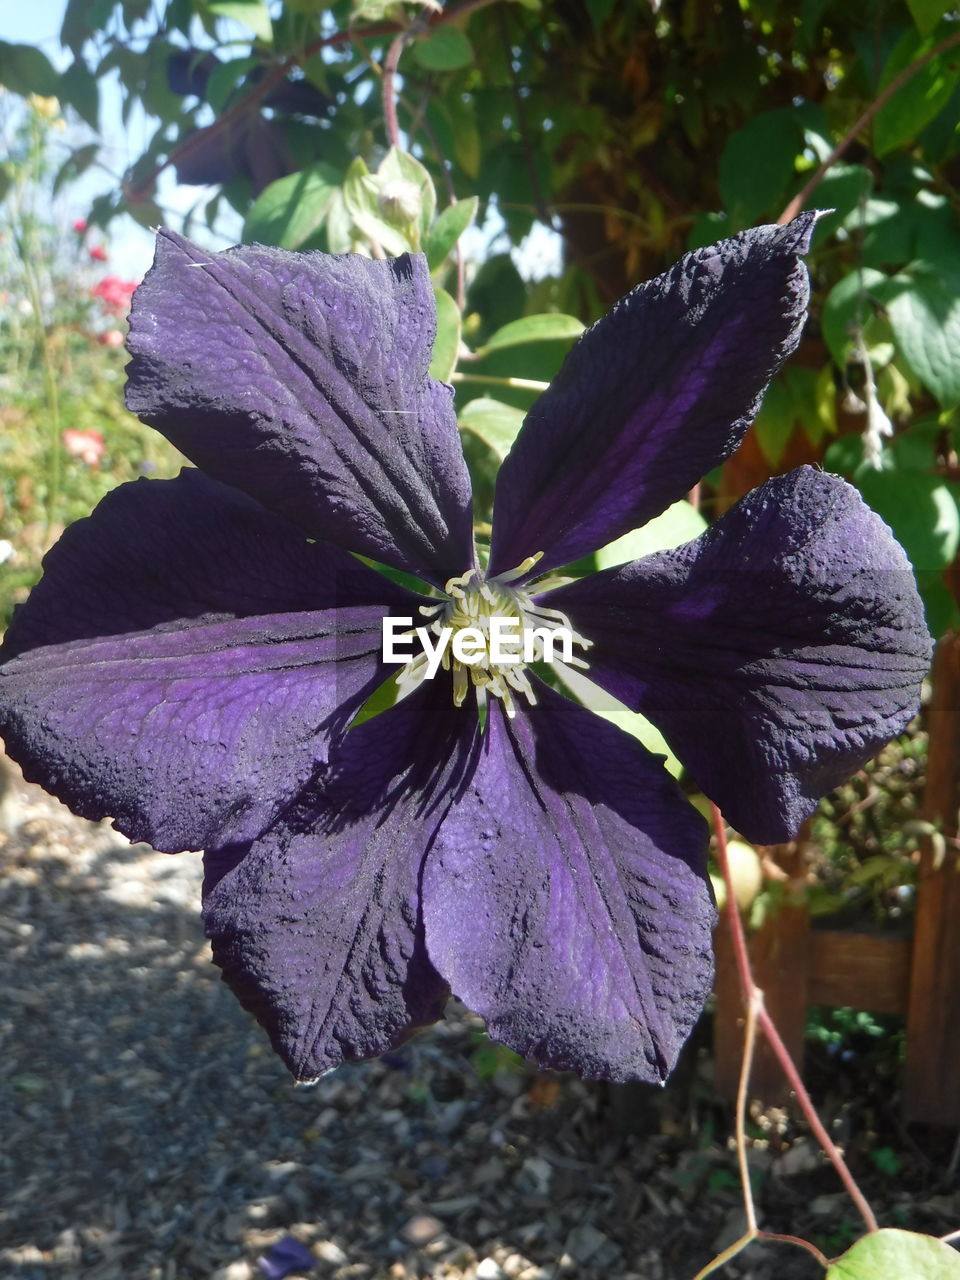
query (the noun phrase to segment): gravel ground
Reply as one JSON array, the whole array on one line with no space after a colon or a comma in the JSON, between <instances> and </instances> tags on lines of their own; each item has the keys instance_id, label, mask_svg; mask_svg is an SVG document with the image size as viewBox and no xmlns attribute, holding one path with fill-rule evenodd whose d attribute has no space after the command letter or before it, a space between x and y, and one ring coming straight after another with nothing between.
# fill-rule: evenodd
<instances>
[{"instance_id":1,"label":"gravel ground","mask_svg":"<svg viewBox=\"0 0 960 1280\"><path fill-rule=\"evenodd\" d=\"M163 855L75 817L9 769L0 818L0 1082L0 1276L24 1280L248 1280L265 1275L260 1259L290 1236L310 1250L296 1275L342 1280L561 1280L688 1280L742 1225L733 1154L697 1120L710 1108L689 1101L709 1095L709 1055L691 1049L681 1090L606 1089L510 1062L479 1034L479 1023L454 1002L445 1021L382 1061L343 1068L310 1089L295 1088L261 1032L220 982L199 923L200 858ZM760 1143L753 1153L758 1180L776 1184L778 1200L834 1223L850 1213L829 1174L802 1142L778 1153ZM823 1274L807 1254L762 1244L721 1273L756 1280L805 1280ZM945 1231L960 1218L960 1197L942 1194L916 1228Z\"/></svg>"}]
</instances>

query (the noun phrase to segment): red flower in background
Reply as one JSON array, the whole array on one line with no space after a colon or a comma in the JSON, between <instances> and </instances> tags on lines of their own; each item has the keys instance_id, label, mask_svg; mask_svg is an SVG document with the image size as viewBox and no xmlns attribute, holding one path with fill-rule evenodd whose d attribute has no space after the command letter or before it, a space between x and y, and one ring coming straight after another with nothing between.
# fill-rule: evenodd
<instances>
[{"instance_id":1,"label":"red flower in background","mask_svg":"<svg viewBox=\"0 0 960 1280\"><path fill-rule=\"evenodd\" d=\"M87 230L87 224L85 220L81 218L76 220L73 224L73 230L76 234L81 235Z\"/></svg>"},{"instance_id":2,"label":"red flower in background","mask_svg":"<svg viewBox=\"0 0 960 1280\"><path fill-rule=\"evenodd\" d=\"M67 428L61 434L62 442L68 453L75 457L79 458L88 466L92 468L98 468L104 451L104 436L97 430L79 430Z\"/></svg>"},{"instance_id":3,"label":"red flower in background","mask_svg":"<svg viewBox=\"0 0 960 1280\"><path fill-rule=\"evenodd\" d=\"M106 276L97 283L91 291L92 296L100 300L107 311L117 314L126 314L129 310L132 296L139 282L135 281L126 281L114 276Z\"/></svg>"},{"instance_id":4,"label":"red flower in background","mask_svg":"<svg viewBox=\"0 0 960 1280\"><path fill-rule=\"evenodd\" d=\"M89 255L92 260L103 262L107 261L107 254L102 245L97 245L89 248Z\"/></svg>"}]
</instances>

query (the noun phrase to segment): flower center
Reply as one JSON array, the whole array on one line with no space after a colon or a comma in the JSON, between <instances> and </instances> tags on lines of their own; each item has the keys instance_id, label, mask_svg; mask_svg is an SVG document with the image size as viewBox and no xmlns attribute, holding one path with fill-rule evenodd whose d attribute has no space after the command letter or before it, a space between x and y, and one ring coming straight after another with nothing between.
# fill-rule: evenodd
<instances>
[{"instance_id":1,"label":"flower center","mask_svg":"<svg viewBox=\"0 0 960 1280\"><path fill-rule=\"evenodd\" d=\"M462 706L472 682L482 699L489 693L502 700L508 717L515 716L514 693L522 694L532 705L538 700L526 669L532 661L560 662L586 669L589 663L573 653L573 645L586 651L593 643L574 632L567 616L560 611L543 607L532 599L531 590L538 594L561 584L565 579L546 579L519 589L511 584L526 573L543 557L541 551L514 569L485 580L475 568L446 582L442 600L419 609L428 622L426 628L443 645L440 665L453 673L453 703ZM430 658L426 651L411 659L397 677L400 685L416 686L429 674Z\"/></svg>"}]
</instances>

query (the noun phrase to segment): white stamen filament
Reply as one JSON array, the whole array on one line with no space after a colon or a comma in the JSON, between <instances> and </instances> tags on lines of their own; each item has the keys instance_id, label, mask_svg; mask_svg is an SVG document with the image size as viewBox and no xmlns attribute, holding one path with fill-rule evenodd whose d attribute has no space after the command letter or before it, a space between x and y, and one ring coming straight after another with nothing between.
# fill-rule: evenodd
<instances>
[{"instance_id":1,"label":"white stamen filament","mask_svg":"<svg viewBox=\"0 0 960 1280\"><path fill-rule=\"evenodd\" d=\"M531 593L558 586L565 580L554 578L518 589L511 584L526 574L542 557L542 552L528 558L516 568L485 581L475 568L450 579L444 587L445 598L434 604L419 607L419 612L427 621L426 628L438 637L467 628L476 629L486 641L486 647L471 664L458 661L449 643L440 658L443 668L452 672L454 705L462 706L473 683L481 697L491 694L500 699L509 718L516 714L514 694L522 695L532 706L538 701L522 657L528 632L533 634L534 661L543 659L545 651L544 632L567 631L575 645L586 651L592 643L574 632L566 613L534 603ZM515 662L494 662L490 652L490 625L494 618L517 623L516 643L509 637L510 650L517 658ZM409 660L396 679L406 693L422 682L428 673L429 659L424 651ZM580 657L567 655L565 661L584 670L590 665ZM402 633L398 640L413 635L416 631Z\"/></svg>"}]
</instances>

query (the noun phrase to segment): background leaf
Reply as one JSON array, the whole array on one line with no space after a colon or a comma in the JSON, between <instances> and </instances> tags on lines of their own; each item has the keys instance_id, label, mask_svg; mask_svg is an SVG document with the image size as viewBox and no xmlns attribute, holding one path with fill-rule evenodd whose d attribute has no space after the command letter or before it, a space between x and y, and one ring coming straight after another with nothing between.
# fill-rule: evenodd
<instances>
[{"instance_id":1,"label":"background leaf","mask_svg":"<svg viewBox=\"0 0 960 1280\"><path fill-rule=\"evenodd\" d=\"M960 266L953 262L933 263L915 263L908 272L893 278L878 289L878 295L884 298L897 343L912 369L946 410L960 406Z\"/></svg>"},{"instance_id":2,"label":"background leaf","mask_svg":"<svg viewBox=\"0 0 960 1280\"><path fill-rule=\"evenodd\" d=\"M571 339L579 336L585 328L584 324L575 317L554 313L546 313L524 317L508 323L494 333L477 353L479 355L509 347L528 343L559 339Z\"/></svg>"},{"instance_id":3,"label":"background leaf","mask_svg":"<svg viewBox=\"0 0 960 1280\"><path fill-rule=\"evenodd\" d=\"M513 406L491 398L480 397L471 401L460 411L459 418L460 425L482 439L502 460L510 449L519 431L525 416L523 411Z\"/></svg>"},{"instance_id":4,"label":"background leaf","mask_svg":"<svg viewBox=\"0 0 960 1280\"><path fill-rule=\"evenodd\" d=\"M417 42L414 47L414 57L421 66L429 70L446 71L457 69L469 65L474 59L473 47L465 34L454 26L443 26Z\"/></svg>"},{"instance_id":5,"label":"background leaf","mask_svg":"<svg viewBox=\"0 0 960 1280\"><path fill-rule=\"evenodd\" d=\"M59 87L59 77L44 53L31 45L15 44L0 40L0 84L15 93L26 96L32 93L47 97L56 95Z\"/></svg>"},{"instance_id":6,"label":"background leaf","mask_svg":"<svg viewBox=\"0 0 960 1280\"><path fill-rule=\"evenodd\" d=\"M458 361L461 330L461 316L455 300L444 290L434 285L434 291L437 310L437 330L429 373L431 377L448 383Z\"/></svg>"},{"instance_id":7,"label":"background leaf","mask_svg":"<svg viewBox=\"0 0 960 1280\"><path fill-rule=\"evenodd\" d=\"M829 1267L825 1280L921 1280L960 1280L960 1254L948 1245L932 1237L898 1229L885 1228L864 1236Z\"/></svg>"},{"instance_id":8,"label":"background leaf","mask_svg":"<svg viewBox=\"0 0 960 1280\"><path fill-rule=\"evenodd\" d=\"M322 226L334 195L339 189L340 176L331 166L322 163L277 180L265 188L250 210L244 222L243 242L257 242L289 249L298 249Z\"/></svg>"},{"instance_id":9,"label":"background leaf","mask_svg":"<svg viewBox=\"0 0 960 1280\"><path fill-rule=\"evenodd\" d=\"M698 537L707 527L705 519L687 500L683 499L675 503L660 515L642 527L626 534L596 552L597 568L609 568L663 550L671 549Z\"/></svg>"},{"instance_id":10,"label":"background leaf","mask_svg":"<svg viewBox=\"0 0 960 1280\"><path fill-rule=\"evenodd\" d=\"M878 111L873 123L875 152L880 157L915 140L918 134L934 119L950 98L956 85L956 78L949 70L945 57L941 55L933 59L910 77ZM923 40L915 31L908 31L895 45L884 68L879 88L884 89L906 67L931 49L936 41L932 35Z\"/></svg>"}]
</instances>

